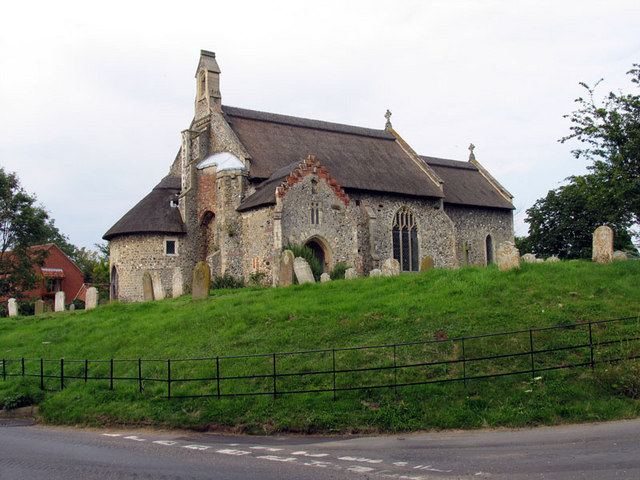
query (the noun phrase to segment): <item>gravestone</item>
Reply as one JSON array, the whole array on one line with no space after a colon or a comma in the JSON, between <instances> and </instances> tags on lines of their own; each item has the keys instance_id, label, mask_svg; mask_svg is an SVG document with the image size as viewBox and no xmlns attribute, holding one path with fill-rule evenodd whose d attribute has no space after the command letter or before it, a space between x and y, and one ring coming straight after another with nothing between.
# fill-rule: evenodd
<instances>
[{"instance_id":1,"label":"gravestone","mask_svg":"<svg viewBox=\"0 0 640 480\"><path fill-rule=\"evenodd\" d=\"M628 254L622 251L618 250L615 250L612 255L612 259L613 261L624 260L628 260Z\"/></svg>"},{"instance_id":2,"label":"gravestone","mask_svg":"<svg viewBox=\"0 0 640 480\"><path fill-rule=\"evenodd\" d=\"M154 300L154 294L152 278L149 272L145 271L142 276L143 290L143 301L147 302Z\"/></svg>"},{"instance_id":3,"label":"gravestone","mask_svg":"<svg viewBox=\"0 0 640 480\"><path fill-rule=\"evenodd\" d=\"M35 301L34 306L35 312L34 310L35 315L40 315L44 313L45 308L45 304L43 300L39 299Z\"/></svg>"},{"instance_id":4,"label":"gravestone","mask_svg":"<svg viewBox=\"0 0 640 480\"><path fill-rule=\"evenodd\" d=\"M183 287L184 283L183 280L182 271L179 267L175 267L173 272L172 281L172 297L175 298L179 297L183 295Z\"/></svg>"},{"instance_id":5,"label":"gravestone","mask_svg":"<svg viewBox=\"0 0 640 480\"><path fill-rule=\"evenodd\" d=\"M320 278L320 282L323 283L330 282L331 280L330 276L329 274L325 272L324 274L323 272Z\"/></svg>"},{"instance_id":6,"label":"gravestone","mask_svg":"<svg viewBox=\"0 0 640 480\"><path fill-rule=\"evenodd\" d=\"M55 298L54 311L56 312L60 312L65 310L65 292L63 291L59 291L55 293Z\"/></svg>"},{"instance_id":7,"label":"gravestone","mask_svg":"<svg viewBox=\"0 0 640 480\"><path fill-rule=\"evenodd\" d=\"M529 253L525 254L521 257L522 262L527 263L535 263L537 260L535 254Z\"/></svg>"},{"instance_id":8,"label":"gravestone","mask_svg":"<svg viewBox=\"0 0 640 480\"><path fill-rule=\"evenodd\" d=\"M192 293L192 299L203 299L208 297L210 292L210 268L208 263L204 261L199 261L196 265L193 276Z\"/></svg>"},{"instance_id":9,"label":"gravestone","mask_svg":"<svg viewBox=\"0 0 640 480\"><path fill-rule=\"evenodd\" d=\"M18 307L17 300L14 298L9 298L8 301L8 313L9 317L14 317L18 315Z\"/></svg>"},{"instance_id":10,"label":"gravestone","mask_svg":"<svg viewBox=\"0 0 640 480\"><path fill-rule=\"evenodd\" d=\"M75 304L71 303L69 306L68 310L71 311L75 311Z\"/></svg>"},{"instance_id":11,"label":"gravestone","mask_svg":"<svg viewBox=\"0 0 640 480\"><path fill-rule=\"evenodd\" d=\"M161 300L164 298L164 294L162 282L159 272L154 272L152 275L153 295L155 300Z\"/></svg>"},{"instance_id":12,"label":"gravestone","mask_svg":"<svg viewBox=\"0 0 640 480\"><path fill-rule=\"evenodd\" d=\"M358 274L355 268L352 267L345 270L345 280L349 280L356 279L358 278Z\"/></svg>"},{"instance_id":13,"label":"gravestone","mask_svg":"<svg viewBox=\"0 0 640 480\"><path fill-rule=\"evenodd\" d=\"M614 239L614 234L612 229L607 226L600 226L593 232L593 238L592 261L603 264L607 263L611 263L612 259Z\"/></svg>"},{"instance_id":14,"label":"gravestone","mask_svg":"<svg viewBox=\"0 0 640 480\"><path fill-rule=\"evenodd\" d=\"M383 276L382 275L382 273L380 269L372 269L369 274L369 277L374 278Z\"/></svg>"},{"instance_id":15,"label":"gravestone","mask_svg":"<svg viewBox=\"0 0 640 480\"><path fill-rule=\"evenodd\" d=\"M85 302L85 310L88 310L96 308L98 304L98 291L95 287L91 287L86 291Z\"/></svg>"},{"instance_id":16,"label":"gravestone","mask_svg":"<svg viewBox=\"0 0 640 480\"><path fill-rule=\"evenodd\" d=\"M398 276L400 273L400 263L395 259L390 258L384 261L381 268L382 276L387 277Z\"/></svg>"},{"instance_id":17,"label":"gravestone","mask_svg":"<svg viewBox=\"0 0 640 480\"><path fill-rule=\"evenodd\" d=\"M434 268L434 261L432 257L428 256L427 256L422 259L422 261L420 267L420 273L423 273Z\"/></svg>"},{"instance_id":18,"label":"gravestone","mask_svg":"<svg viewBox=\"0 0 640 480\"><path fill-rule=\"evenodd\" d=\"M278 284L280 286L289 286L293 284L294 280L294 272L293 268L294 260L294 253L290 250L285 250L281 255L280 260L280 264Z\"/></svg>"},{"instance_id":19,"label":"gravestone","mask_svg":"<svg viewBox=\"0 0 640 480\"><path fill-rule=\"evenodd\" d=\"M497 253L497 262L498 266L501 271L507 271L520 266L520 257L519 250L515 247L514 243L509 241L505 241L498 246Z\"/></svg>"},{"instance_id":20,"label":"gravestone","mask_svg":"<svg viewBox=\"0 0 640 480\"><path fill-rule=\"evenodd\" d=\"M293 264L293 268L294 272L299 284L308 283L315 283L312 271L308 263L304 258L300 257L295 257Z\"/></svg>"},{"instance_id":21,"label":"gravestone","mask_svg":"<svg viewBox=\"0 0 640 480\"><path fill-rule=\"evenodd\" d=\"M555 263L560 261L559 257L555 256L551 256L546 259L546 262Z\"/></svg>"}]
</instances>

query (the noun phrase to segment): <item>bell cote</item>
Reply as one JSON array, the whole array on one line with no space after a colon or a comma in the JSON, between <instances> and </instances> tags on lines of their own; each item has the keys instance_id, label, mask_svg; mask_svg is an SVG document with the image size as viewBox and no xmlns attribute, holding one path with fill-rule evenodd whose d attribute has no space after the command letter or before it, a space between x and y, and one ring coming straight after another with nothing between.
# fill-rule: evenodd
<instances>
[{"instance_id":1,"label":"bell cote","mask_svg":"<svg viewBox=\"0 0 640 480\"><path fill-rule=\"evenodd\" d=\"M197 85L196 89L195 114L196 120L204 117L213 112L221 113L221 96L219 86L220 69L215 58L215 53L204 50L201 50L200 60L198 66L195 77Z\"/></svg>"}]
</instances>

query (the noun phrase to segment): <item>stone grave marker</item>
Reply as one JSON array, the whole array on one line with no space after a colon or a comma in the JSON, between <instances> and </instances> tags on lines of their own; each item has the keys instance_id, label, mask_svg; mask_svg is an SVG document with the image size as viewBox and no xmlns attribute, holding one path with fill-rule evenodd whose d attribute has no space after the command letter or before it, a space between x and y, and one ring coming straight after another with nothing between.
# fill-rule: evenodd
<instances>
[{"instance_id":1,"label":"stone grave marker","mask_svg":"<svg viewBox=\"0 0 640 480\"><path fill-rule=\"evenodd\" d=\"M59 291L55 293L55 298L54 311L57 312L61 312L65 310L65 292L63 291Z\"/></svg>"},{"instance_id":2,"label":"stone grave marker","mask_svg":"<svg viewBox=\"0 0 640 480\"><path fill-rule=\"evenodd\" d=\"M91 287L86 291L85 302L85 310L88 310L96 308L98 304L98 291L95 287Z\"/></svg>"},{"instance_id":3,"label":"stone grave marker","mask_svg":"<svg viewBox=\"0 0 640 480\"><path fill-rule=\"evenodd\" d=\"M423 273L434 268L434 261L432 257L431 256L427 256L422 259L422 261L420 267L420 273Z\"/></svg>"},{"instance_id":4,"label":"stone grave marker","mask_svg":"<svg viewBox=\"0 0 640 480\"><path fill-rule=\"evenodd\" d=\"M148 271L145 271L142 276L143 290L143 300L146 302L154 300L154 294L152 277Z\"/></svg>"},{"instance_id":5,"label":"stone grave marker","mask_svg":"<svg viewBox=\"0 0 640 480\"><path fill-rule=\"evenodd\" d=\"M183 295L183 287L184 283L183 280L182 271L179 267L175 267L173 271L172 282L172 297L175 298L179 297Z\"/></svg>"},{"instance_id":6,"label":"stone grave marker","mask_svg":"<svg viewBox=\"0 0 640 480\"><path fill-rule=\"evenodd\" d=\"M294 260L293 265L294 272L299 284L308 283L316 283L311 269L308 263L304 258L300 257L296 257Z\"/></svg>"},{"instance_id":7,"label":"stone grave marker","mask_svg":"<svg viewBox=\"0 0 640 480\"><path fill-rule=\"evenodd\" d=\"M193 276L192 293L192 299L203 299L208 297L210 292L210 268L208 263L204 261L199 261L196 265Z\"/></svg>"},{"instance_id":8,"label":"stone grave marker","mask_svg":"<svg viewBox=\"0 0 640 480\"><path fill-rule=\"evenodd\" d=\"M369 277L374 278L383 276L382 275L382 271L379 269L372 269L369 274Z\"/></svg>"},{"instance_id":9,"label":"stone grave marker","mask_svg":"<svg viewBox=\"0 0 640 480\"><path fill-rule=\"evenodd\" d=\"M536 256L537 255L530 253L526 253L528 254L524 254L521 258L522 262L527 263L534 263L537 261Z\"/></svg>"},{"instance_id":10,"label":"stone grave marker","mask_svg":"<svg viewBox=\"0 0 640 480\"><path fill-rule=\"evenodd\" d=\"M320 278L320 282L322 283L326 283L331 281L330 275L329 274L325 272L324 274L323 272Z\"/></svg>"},{"instance_id":11,"label":"stone grave marker","mask_svg":"<svg viewBox=\"0 0 640 480\"><path fill-rule=\"evenodd\" d=\"M8 313L9 317L14 317L18 315L18 307L17 300L14 298L9 298L8 301Z\"/></svg>"},{"instance_id":12,"label":"stone grave marker","mask_svg":"<svg viewBox=\"0 0 640 480\"><path fill-rule=\"evenodd\" d=\"M71 303L69 306L68 310L71 311L75 311L75 304Z\"/></svg>"},{"instance_id":13,"label":"stone grave marker","mask_svg":"<svg viewBox=\"0 0 640 480\"><path fill-rule=\"evenodd\" d=\"M294 261L294 253L290 250L286 250L281 254L280 261L280 265L279 274L278 285L283 287L292 285L294 281L294 271L293 267Z\"/></svg>"},{"instance_id":14,"label":"stone grave marker","mask_svg":"<svg viewBox=\"0 0 640 480\"><path fill-rule=\"evenodd\" d=\"M355 268L352 267L345 270L345 280L349 280L356 279L358 278L358 274Z\"/></svg>"},{"instance_id":15,"label":"stone grave marker","mask_svg":"<svg viewBox=\"0 0 640 480\"><path fill-rule=\"evenodd\" d=\"M560 261L559 257L555 256L551 256L546 259L546 262L555 263Z\"/></svg>"},{"instance_id":16,"label":"stone grave marker","mask_svg":"<svg viewBox=\"0 0 640 480\"><path fill-rule=\"evenodd\" d=\"M612 256L612 260L616 261L621 260L628 260L628 254L622 251L618 250L617 250L613 252Z\"/></svg>"},{"instance_id":17,"label":"stone grave marker","mask_svg":"<svg viewBox=\"0 0 640 480\"><path fill-rule=\"evenodd\" d=\"M593 238L592 261L603 264L606 263L611 263L612 259L614 239L614 232L609 226L600 226L593 232Z\"/></svg>"},{"instance_id":18,"label":"stone grave marker","mask_svg":"<svg viewBox=\"0 0 640 480\"><path fill-rule=\"evenodd\" d=\"M400 265L397 259L390 259L385 260L382 265L381 271L383 276L388 277L396 276L400 274Z\"/></svg>"},{"instance_id":19,"label":"stone grave marker","mask_svg":"<svg viewBox=\"0 0 640 480\"><path fill-rule=\"evenodd\" d=\"M161 278L159 272L154 272L152 275L153 295L155 300L162 300L164 297L164 292Z\"/></svg>"},{"instance_id":20,"label":"stone grave marker","mask_svg":"<svg viewBox=\"0 0 640 480\"><path fill-rule=\"evenodd\" d=\"M45 309L45 304L43 300L39 299L34 302L35 315L40 315L44 313Z\"/></svg>"},{"instance_id":21,"label":"stone grave marker","mask_svg":"<svg viewBox=\"0 0 640 480\"><path fill-rule=\"evenodd\" d=\"M514 268L518 268L520 265L520 255L518 250L515 246L513 242L505 241L498 246L497 253L497 263L500 270L503 271L510 270Z\"/></svg>"}]
</instances>

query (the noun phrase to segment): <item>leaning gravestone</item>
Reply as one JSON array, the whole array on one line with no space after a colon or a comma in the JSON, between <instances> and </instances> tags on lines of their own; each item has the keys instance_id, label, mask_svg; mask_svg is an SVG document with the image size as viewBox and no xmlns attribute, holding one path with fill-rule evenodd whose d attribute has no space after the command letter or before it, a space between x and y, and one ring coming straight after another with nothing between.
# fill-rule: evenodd
<instances>
[{"instance_id":1,"label":"leaning gravestone","mask_svg":"<svg viewBox=\"0 0 640 480\"><path fill-rule=\"evenodd\" d=\"M524 263L536 263L537 260L535 254L530 253L526 253L528 254L524 254L521 258L521 261Z\"/></svg>"},{"instance_id":2,"label":"leaning gravestone","mask_svg":"<svg viewBox=\"0 0 640 480\"><path fill-rule=\"evenodd\" d=\"M88 310L96 308L98 304L98 292L96 288L95 287L91 287L87 290L85 298L85 310Z\"/></svg>"},{"instance_id":3,"label":"leaning gravestone","mask_svg":"<svg viewBox=\"0 0 640 480\"><path fill-rule=\"evenodd\" d=\"M358 274L355 268L352 267L345 270L345 280L349 280L356 279L358 278Z\"/></svg>"},{"instance_id":4,"label":"leaning gravestone","mask_svg":"<svg viewBox=\"0 0 640 480\"><path fill-rule=\"evenodd\" d=\"M294 281L294 270L293 266L294 262L294 253L290 250L286 250L281 254L280 261L280 265L279 274L278 285L283 287L292 285Z\"/></svg>"},{"instance_id":5,"label":"leaning gravestone","mask_svg":"<svg viewBox=\"0 0 640 480\"><path fill-rule=\"evenodd\" d=\"M54 311L56 312L60 312L65 310L65 292L63 291L59 291L55 293L55 298Z\"/></svg>"},{"instance_id":6,"label":"leaning gravestone","mask_svg":"<svg viewBox=\"0 0 640 480\"><path fill-rule=\"evenodd\" d=\"M382 273L380 269L372 269L369 274L369 277L374 278L383 276L382 275Z\"/></svg>"},{"instance_id":7,"label":"leaning gravestone","mask_svg":"<svg viewBox=\"0 0 640 480\"><path fill-rule=\"evenodd\" d=\"M143 300L146 302L154 300L154 293L152 277L148 271L145 271L142 276L143 290Z\"/></svg>"},{"instance_id":8,"label":"leaning gravestone","mask_svg":"<svg viewBox=\"0 0 640 480\"><path fill-rule=\"evenodd\" d=\"M9 298L8 301L8 316L10 317L14 317L18 315L18 307L17 300L14 298Z\"/></svg>"},{"instance_id":9,"label":"leaning gravestone","mask_svg":"<svg viewBox=\"0 0 640 480\"><path fill-rule=\"evenodd\" d=\"M172 281L172 297L175 298L179 297L183 295L183 284L184 284L183 280L182 271L179 267L175 267L173 272Z\"/></svg>"},{"instance_id":10,"label":"leaning gravestone","mask_svg":"<svg viewBox=\"0 0 640 480\"><path fill-rule=\"evenodd\" d=\"M546 259L546 262L553 263L560 262L560 261L559 257L555 256L551 256Z\"/></svg>"},{"instance_id":11,"label":"leaning gravestone","mask_svg":"<svg viewBox=\"0 0 640 480\"><path fill-rule=\"evenodd\" d=\"M609 226L599 226L593 234L593 238L592 261L603 264L606 263L611 263L612 259L614 239L614 232Z\"/></svg>"},{"instance_id":12,"label":"leaning gravestone","mask_svg":"<svg viewBox=\"0 0 640 480\"><path fill-rule=\"evenodd\" d=\"M420 267L420 273L423 273L434 268L434 261L432 257L428 256L427 256L422 259L422 261Z\"/></svg>"},{"instance_id":13,"label":"leaning gravestone","mask_svg":"<svg viewBox=\"0 0 640 480\"><path fill-rule=\"evenodd\" d=\"M316 283L311 269L308 263L304 258L300 257L295 257L293 264L293 268L294 272L299 284L308 283Z\"/></svg>"},{"instance_id":14,"label":"leaning gravestone","mask_svg":"<svg viewBox=\"0 0 640 480\"><path fill-rule=\"evenodd\" d=\"M44 313L45 308L45 304L43 300L39 299L35 301L34 306L34 311L35 315L40 315Z\"/></svg>"},{"instance_id":15,"label":"leaning gravestone","mask_svg":"<svg viewBox=\"0 0 640 480\"><path fill-rule=\"evenodd\" d=\"M158 272L154 272L152 276L153 291L154 299L158 300L162 300L164 297L163 285L162 284L161 278Z\"/></svg>"},{"instance_id":16,"label":"leaning gravestone","mask_svg":"<svg viewBox=\"0 0 640 480\"><path fill-rule=\"evenodd\" d=\"M509 241L505 241L498 246L497 253L497 263L500 270L503 271L510 270L514 268L518 268L520 265L520 257L519 250L515 247L514 243Z\"/></svg>"},{"instance_id":17,"label":"leaning gravestone","mask_svg":"<svg viewBox=\"0 0 640 480\"><path fill-rule=\"evenodd\" d=\"M612 260L616 261L621 260L628 260L628 254L622 251L618 250L617 250L613 252L612 256Z\"/></svg>"},{"instance_id":18,"label":"leaning gravestone","mask_svg":"<svg viewBox=\"0 0 640 480\"><path fill-rule=\"evenodd\" d=\"M400 265L397 259L388 259L383 262L381 270L382 272L382 276L389 277L396 276L400 274Z\"/></svg>"},{"instance_id":19,"label":"leaning gravestone","mask_svg":"<svg viewBox=\"0 0 640 480\"><path fill-rule=\"evenodd\" d=\"M324 274L323 272L320 278L320 282L322 283L326 283L331 281L330 275L329 274L325 272Z\"/></svg>"},{"instance_id":20,"label":"leaning gravestone","mask_svg":"<svg viewBox=\"0 0 640 480\"><path fill-rule=\"evenodd\" d=\"M210 292L210 268L208 263L204 261L199 261L196 265L193 276L192 293L192 299L203 299L208 297Z\"/></svg>"}]
</instances>

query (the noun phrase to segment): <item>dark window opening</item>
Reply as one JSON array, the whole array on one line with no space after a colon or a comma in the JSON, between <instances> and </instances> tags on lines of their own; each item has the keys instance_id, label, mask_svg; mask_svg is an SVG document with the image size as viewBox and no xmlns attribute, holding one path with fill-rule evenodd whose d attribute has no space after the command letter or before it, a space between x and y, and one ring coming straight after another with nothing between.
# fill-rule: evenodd
<instances>
[{"instance_id":1,"label":"dark window opening","mask_svg":"<svg viewBox=\"0 0 640 480\"><path fill-rule=\"evenodd\" d=\"M403 206L395 215L392 230L392 236L393 258L399 262L402 271L418 271L419 265L419 254L417 230L417 225L412 211Z\"/></svg>"},{"instance_id":2,"label":"dark window opening","mask_svg":"<svg viewBox=\"0 0 640 480\"><path fill-rule=\"evenodd\" d=\"M174 240L166 240L165 243L165 254L170 255L175 255L176 253L176 241Z\"/></svg>"}]
</instances>

